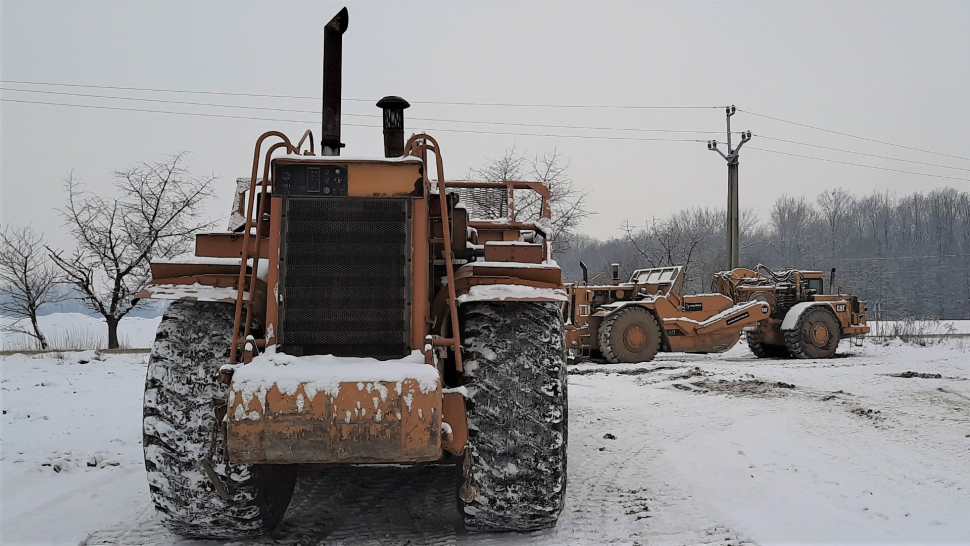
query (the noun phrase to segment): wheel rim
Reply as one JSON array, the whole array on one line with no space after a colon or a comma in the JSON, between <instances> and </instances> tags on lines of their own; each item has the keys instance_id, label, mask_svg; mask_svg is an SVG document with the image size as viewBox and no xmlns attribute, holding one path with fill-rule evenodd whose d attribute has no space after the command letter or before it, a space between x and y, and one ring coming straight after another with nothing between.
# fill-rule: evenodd
<instances>
[{"instance_id":1,"label":"wheel rim","mask_svg":"<svg viewBox=\"0 0 970 546\"><path fill-rule=\"evenodd\" d=\"M810 337L811 342L817 347L824 347L830 340L831 336L827 326L824 322L816 322L811 326Z\"/></svg>"},{"instance_id":2,"label":"wheel rim","mask_svg":"<svg viewBox=\"0 0 970 546\"><path fill-rule=\"evenodd\" d=\"M626 348L633 352L640 352L646 347L647 341L647 333L641 325L637 324L632 324L626 328L623 334L623 342Z\"/></svg>"}]
</instances>

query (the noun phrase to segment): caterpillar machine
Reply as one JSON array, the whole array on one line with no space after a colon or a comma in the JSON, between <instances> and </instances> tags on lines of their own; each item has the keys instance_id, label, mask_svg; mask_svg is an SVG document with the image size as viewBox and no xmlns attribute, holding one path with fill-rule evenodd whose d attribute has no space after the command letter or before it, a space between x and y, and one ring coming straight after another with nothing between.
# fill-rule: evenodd
<instances>
[{"instance_id":1,"label":"caterpillar machine","mask_svg":"<svg viewBox=\"0 0 970 546\"><path fill-rule=\"evenodd\" d=\"M145 463L154 505L167 526L177 534L201 537L246 537L269 532L281 521L292 494L299 465L452 464L458 476L458 505L467 527L477 530L532 530L554 526L562 509L566 483L567 418L564 325L559 305L566 299L561 270L551 258L549 192L541 183L446 182L439 142L427 133L405 140L403 111L409 104L399 97L382 98L385 158L342 157L340 133L341 47L349 16L344 8L324 28L323 144L317 154L310 130L296 143L281 132L268 131L256 141L251 176L239 183L229 231L197 235L194 256L151 262L152 278L137 297L173 300L159 325L147 372L143 421ZM475 221L460 199L461 192L494 192L507 202L507 218ZM535 218L516 218L514 192L534 192L543 205Z\"/></svg>"},{"instance_id":2,"label":"caterpillar machine","mask_svg":"<svg viewBox=\"0 0 970 546\"><path fill-rule=\"evenodd\" d=\"M715 274L711 289L731 298L735 303L761 301L771 305L771 317L746 329L746 340L752 352L759 357L829 358L834 356L840 339L859 337L869 333L870 329L867 325L866 302L853 295L841 294L841 286L833 293L835 282L835 269L831 269L828 294L824 288L824 272L787 269L776 272L761 264L754 269L739 268Z\"/></svg>"},{"instance_id":3,"label":"caterpillar machine","mask_svg":"<svg viewBox=\"0 0 970 546\"><path fill-rule=\"evenodd\" d=\"M567 284L568 301L562 307L567 318L566 333L567 347L585 355L600 355L611 363L648 362L659 352L711 353L727 351L739 341L743 329L766 320L770 313L769 304L763 301L745 301L736 303L723 294L684 295L684 268L680 266L635 270L628 282L620 283L618 264L612 264L610 285L589 285L587 266L581 262L584 282Z\"/></svg>"}]
</instances>

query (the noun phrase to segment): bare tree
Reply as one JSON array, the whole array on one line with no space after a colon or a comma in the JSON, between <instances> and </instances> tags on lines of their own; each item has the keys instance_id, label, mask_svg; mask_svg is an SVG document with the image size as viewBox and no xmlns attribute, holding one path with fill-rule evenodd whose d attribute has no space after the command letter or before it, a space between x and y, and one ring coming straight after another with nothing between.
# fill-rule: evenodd
<instances>
[{"instance_id":1,"label":"bare tree","mask_svg":"<svg viewBox=\"0 0 970 546\"><path fill-rule=\"evenodd\" d=\"M0 234L0 305L0 309L18 319L14 322L3 326L4 331L28 335L37 341L41 349L49 349L48 341L38 326L38 312L43 305L62 301L66 297L58 287L59 271L51 262L46 251L43 236L33 231L29 226L17 228L7 226ZM20 323L25 319L30 321L30 330Z\"/></svg>"},{"instance_id":2,"label":"bare tree","mask_svg":"<svg viewBox=\"0 0 970 546\"><path fill-rule=\"evenodd\" d=\"M712 274L713 263L718 253L715 243L721 241L722 227L724 223L724 212L702 208L695 208L681 211L664 220L654 219L643 228L635 228L627 221L622 226L627 241L649 267L683 266L685 281L692 289L702 285L701 280L703 273Z\"/></svg>"},{"instance_id":3,"label":"bare tree","mask_svg":"<svg viewBox=\"0 0 970 546\"><path fill-rule=\"evenodd\" d=\"M513 144L502 157L488 161L479 169L470 169L468 178L476 178L492 182L523 181L542 182L550 192L549 203L552 223L551 238L555 252L561 252L567 249L577 235L578 226L592 213L585 207L587 193L577 190L567 173L569 162L563 162L563 153L556 149L530 159L525 152L519 153ZM533 221L539 218L541 211L541 200L533 191L515 192L514 203L517 218L521 221ZM493 218L504 217L507 213L507 198L494 195L484 198L479 194L470 193L462 198L472 201L472 206Z\"/></svg>"},{"instance_id":4,"label":"bare tree","mask_svg":"<svg viewBox=\"0 0 970 546\"><path fill-rule=\"evenodd\" d=\"M774 239L771 244L782 258L784 265L788 266L804 263L807 254L811 247L812 238L811 229L817 218L817 213L809 202L803 197L795 198L784 195L777 200L770 213L770 222L775 235Z\"/></svg>"},{"instance_id":5,"label":"bare tree","mask_svg":"<svg viewBox=\"0 0 970 546\"><path fill-rule=\"evenodd\" d=\"M196 177L180 165L185 153L178 153L162 163L140 164L127 170L115 172L115 186L121 196L116 199L99 196L82 190L72 174L65 182L69 203L61 212L77 244L75 251L67 258L60 252L51 251L54 261L64 274L66 282L82 294L82 302L89 308L103 316L107 324L109 348L117 348L119 344L117 332L119 321L135 307L132 297L150 277L149 262L155 258L172 257L191 249L191 235L214 225L200 221L204 200L212 195L213 177Z\"/></svg>"},{"instance_id":6,"label":"bare tree","mask_svg":"<svg viewBox=\"0 0 970 546\"><path fill-rule=\"evenodd\" d=\"M830 248L830 256L836 256L841 249L841 245L845 242L845 228L849 220L848 215L852 208L854 197L842 188L838 188L822 192L817 198L817 202L821 211L821 215L828 227Z\"/></svg>"}]
</instances>

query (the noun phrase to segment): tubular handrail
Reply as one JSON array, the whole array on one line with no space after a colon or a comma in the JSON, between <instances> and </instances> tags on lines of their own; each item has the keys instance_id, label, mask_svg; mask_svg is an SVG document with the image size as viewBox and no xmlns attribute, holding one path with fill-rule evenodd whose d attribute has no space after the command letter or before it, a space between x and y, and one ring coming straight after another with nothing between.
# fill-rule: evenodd
<instances>
[{"instance_id":1,"label":"tubular handrail","mask_svg":"<svg viewBox=\"0 0 970 546\"><path fill-rule=\"evenodd\" d=\"M308 130L304 134L298 145L294 146L285 134L278 131L269 131L261 135L256 141L246 214L240 269L237 285L237 296L229 363L236 364L238 355L238 346L245 343L251 332L252 318L252 311L255 299L255 289L258 272L258 262L260 257L262 224L268 201L267 197L270 184L270 162L274 151L282 147L286 148L287 154L298 153L304 141L309 137L311 152L313 147L312 133ZM265 155L262 180L258 183L261 187L259 204L255 220L253 216L261 150L264 141L272 136L283 140L270 146ZM246 294L247 268L251 258L252 264L249 274L249 290ZM255 227L256 238L253 250L250 250L250 241ZM245 325L243 326L242 314L245 307L246 313ZM240 330L244 330L244 335L240 337Z\"/></svg>"},{"instance_id":2,"label":"tubular handrail","mask_svg":"<svg viewBox=\"0 0 970 546\"><path fill-rule=\"evenodd\" d=\"M445 177L443 169L443 161L437 141L429 135L423 133L411 136L405 147L405 155L414 155L420 152L425 158L427 150L435 153L438 181L439 207L441 212L443 253L446 271L449 310L451 317L451 338L441 341L453 346L457 371L461 372L463 368L461 349L460 330L457 311L457 299L455 287L455 279L453 259L451 229L449 223ZM424 185L429 184L427 163L426 159L423 171Z\"/></svg>"}]
</instances>

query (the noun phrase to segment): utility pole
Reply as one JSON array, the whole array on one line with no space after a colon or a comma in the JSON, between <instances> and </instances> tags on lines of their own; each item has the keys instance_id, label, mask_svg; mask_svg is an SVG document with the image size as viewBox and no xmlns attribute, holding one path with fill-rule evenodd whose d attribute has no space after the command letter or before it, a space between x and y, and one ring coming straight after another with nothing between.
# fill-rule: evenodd
<instances>
[{"instance_id":1,"label":"utility pole","mask_svg":"<svg viewBox=\"0 0 970 546\"><path fill-rule=\"evenodd\" d=\"M733 105L726 108L727 140L727 155L717 148L717 141L712 140L708 142L708 149L718 152L727 162L728 170L728 192L726 232L727 236L726 254L727 258L727 269L729 270L739 267L740 252L739 247L739 236L738 155L741 148L752 136L750 131L741 133L741 141L736 148L732 148L731 117L736 113L736 107Z\"/></svg>"}]
</instances>

